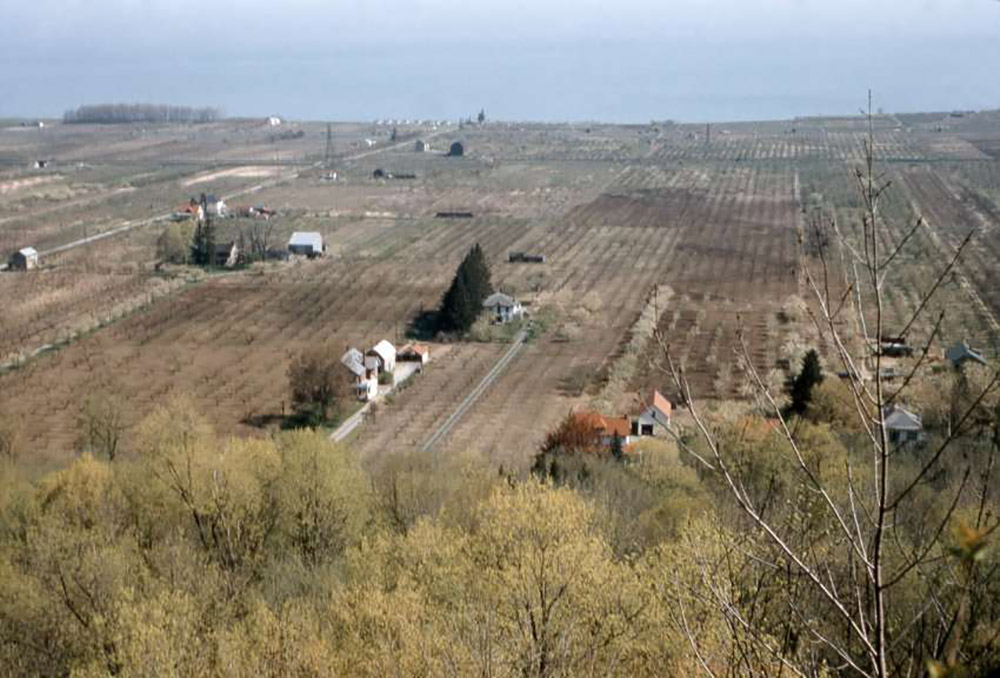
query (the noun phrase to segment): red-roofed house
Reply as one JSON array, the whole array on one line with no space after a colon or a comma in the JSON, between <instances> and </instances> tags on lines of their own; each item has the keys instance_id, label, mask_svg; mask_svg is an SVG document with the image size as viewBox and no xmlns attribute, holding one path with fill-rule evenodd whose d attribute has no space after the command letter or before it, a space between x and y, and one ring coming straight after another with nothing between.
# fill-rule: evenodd
<instances>
[{"instance_id":1,"label":"red-roofed house","mask_svg":"<svg viewBox=\"0 0 1000 678\"><path fill-rule=\"evenodd\" d=\"M592 411L574 413L573 418L578 425L589 428L602 446L611 446L615 437L619 438L623 446L630 443L630 422L628 416L616 417L608 417Z\"/></svg>"}]
</instances>

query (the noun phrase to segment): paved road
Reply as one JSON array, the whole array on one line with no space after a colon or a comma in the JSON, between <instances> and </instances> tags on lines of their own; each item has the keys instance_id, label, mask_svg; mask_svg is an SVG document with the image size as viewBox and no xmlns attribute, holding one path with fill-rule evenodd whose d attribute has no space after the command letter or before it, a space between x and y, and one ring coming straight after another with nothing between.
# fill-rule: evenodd
<instances>
[{"instance_id":1,"label":"paved road","mask_svg":"<svg viewBox=\"0 0 1000 678\"><path fill-rule=\"evenodd\" d=\"M44 250L39 250L39 256L43 257L62 252L123 233L137 228L150 225L168 220L173 212L168 212L152 217L125 222L114 228L58 246ZM303 170L296 170L230 193L221 197L227 201L240 196L260 191L298 178ZM413 138L399 143L376 147L356 154L335 159L338 162L348 162L358 160L366 157L413 144ZM424 136L425 139L437 137L452 130L441 130ZM307 166L310 169L322 166L322 160ZM0 263L0 272L8 269L8 263Z\"/></svg>"},{"instance_id":2,"label":"paved road","mask_svg":"<svg viewBox=\"0 0 1000 678\"><path fill-rule=\"evenodd\" d=\"M335 442L340 442L352 433L361 423L365 415L369 410L373 404L370 400L359 410L346 420L331 434L330 439Z\"/></svg>"},{"instance_id":3,"label":"paved road","mask_svg":"<svg viewBox=\"0 0 1000 678\"><path fill-rule=\"evenodd\" d=\"M503 371L523 349L527 335L526 330L522 330L515 336L513 345L498 361L482 380L466 397L438 429L429 436L419 449L423 452L428 452L445 437L479 398L496 380Z\"/></svg>"}]
</instances>

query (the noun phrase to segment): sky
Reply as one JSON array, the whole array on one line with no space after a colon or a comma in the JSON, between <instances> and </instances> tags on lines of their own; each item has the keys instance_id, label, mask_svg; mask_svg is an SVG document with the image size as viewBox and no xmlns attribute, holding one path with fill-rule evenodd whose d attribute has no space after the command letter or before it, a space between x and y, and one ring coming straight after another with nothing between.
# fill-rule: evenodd
<instances>
[{"instance_id":1,"label":"sky","mask_svg":"<svg viewBox=\"0 0 1000 678\"><path fill-rule=\"evenodd\" d=\"M380 117L453 118L487 108L493 118L525 120L603 120L633 122L663 119L702 121L770 118L855 112L871 87L880 106L892 111L1000 108L1000 0L478 0L87 0L4 0L0 32L0 116L54 116L83 103L142 101L223 107L229 115L278 115L307 119L371 119Z\"/></svg>"}]
</instances>

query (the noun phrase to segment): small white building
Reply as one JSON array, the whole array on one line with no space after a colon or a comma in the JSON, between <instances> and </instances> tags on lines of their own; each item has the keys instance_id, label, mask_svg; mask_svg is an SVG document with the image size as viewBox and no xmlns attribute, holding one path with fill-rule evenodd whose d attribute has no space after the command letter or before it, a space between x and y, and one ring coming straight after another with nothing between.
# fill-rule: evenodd
<instances>
[{"instance_id":1,"label":"small white building","mask_svg":"<svg viewBox=\"0 0 1000 678\"><path fill-rule=\"evenodd\" d=\"M376 359L380 370L384 372L392 373L395 368L397 353L396 349L393 344L386 340L380 340L373 348L368 351L366 355Z\"/></svg>"},{"instance_id":2,"label":"small white building","mask_svg":"<svg viewBox=\"0 0 1000 678\"><path fill-rule=\"evenodd\" d=\"M658 390L654 390L648 402L644 403L644 409L632 421L632 436L652 436L669 428L672 411L672 405Z\"/></svg>"},{"instance_id":3,"label":"small white building","mask_svg":"<svg viewBox=\"0 0 1000 678\"><path fill-rule=\"evenodd\" d=\"M885 408L884 415L885 426L891 443L898 445L922 440L924 436L922 421L920 416L898 405Z\"/></svg>"},{"instance_id":4,"label":"small white building","mask_svg":"<svg viewBox=\"0 0 1000 678\"><path fill-rule=\"evenodd\" d=\"M523 312L522 305L512 297L500 292L491 295L484 301L483 306L489 315L490 322L501 323L505 323L520 317Z\"/></svg>"},{"instance_id":5,"label":"small white building","mask_svg":"<svg viewBox=\"0 0 1000 678\"><path fill-rule=\"evenodd\" d=\"M289 240L287 248L290 254L307 256L311 258L322 256L324 249L323 239L321 234L317 232L294 232Z\"/></svg>"},{"instance_id":6,"label":"small white building","mask_svg":"<svg viewBox=\"0 0 1000 678\"><path fill-rule=\"evenodd\" d=\"M223 199L211 194L205 195L205 203L207 207L207 213L212 216L225 217L228 213L226 203Z\"/></svg>"},{"instance_id":7,"label":"small white building","mask_svg":"<svg viewBox=\"0 0 1000 678\"><path fill-rule=\"evenodd\" d=\"M39 264L39 256L37 250L32 247L26 247L19 250L12 255L9 261L9 269L25 271L37 268Z\"/></svg>"},{"instance_id":8,"label":"small white building","mask_svg":"<svg viewBox=\"0 0 1000 678\"><path fill-rule=\"evenodd\" d=\"M281 118L277 116L269 116L266 121L269 127L273 127L280 126L283 122Z\"/></svg>"}]
</instances>

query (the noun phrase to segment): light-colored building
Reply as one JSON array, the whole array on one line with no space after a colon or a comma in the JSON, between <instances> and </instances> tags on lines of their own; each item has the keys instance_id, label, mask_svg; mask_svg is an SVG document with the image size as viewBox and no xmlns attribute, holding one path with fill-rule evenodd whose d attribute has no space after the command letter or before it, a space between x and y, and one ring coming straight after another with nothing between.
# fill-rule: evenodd
<instances>
[{"instance_id":1,"label":"light-colored building","mask_svg":"<svg viewBox=\"0 0 1000 678\"><path fill-rule=\"evenodd\" d=\"M512 297L500 292L491 295L484 301L483 306L489 315L490 322L501 323L505 323L520 317L523 312L522 305Z\"/></svg>"},{"instance_id":2,"label":"light-colored building","mask_svg":"<svg viewBox=\"0 0 1000 678\"><path fill-rule=\"evenodd\" d=\"M205 202L208 214L214 216L223 217L228 214L226 203L223 199L211 194L205 195Z\"/></svg>"},{"instance_id":3,"label":"light-colored building","mask_svg":"<svg viewBox=\"0 0 1000 678\"><path fill-rule=\"evenodd\" d=\"M414 151L418 153L429 152L430 150L429 144L419 138L414 145Z\"/></svg>"},{"instance_id":4,"label":"light-colored building","mask_svg":"<svg viewBox=\"0 0 1000 678\"><path fill-rule=\"evenodd\" d=\"M672 411L672 405L658 390L654 390L651 396L638 416L632 420L631 432L635 436L652 436L669 428Z\"/></svg>"},{"instance_id":5,"label":"light-colored building","mask_svg":"<svg viewBox=\"0 0 1000 678\"><path fill-rule=\"evenodd\" d=\"M324 247L322 235L317 232L294 232L291 237L288 243L288 250L291 254L307 256L311 258L321 256L324 251Z\"/></svg>"},{"instance_id":6,"label":"light-colored building","mask_svg":"<svg viewBox=\"0 0 1000 678\"><path fill-rule=\"evenodd\" d=\"M922 440L924 436L922 421L920 416L898 405L894 405L885 409L884 414L885 427L888 433L891 442L898 445Z\"/></svg>"},{"instance_id":7,"label":"light-colored building","mask_svg":"<svg viewBox=\"0 0 1000 678\"><path fill-rule=\"evenodd\" d=\"M266 121L269 126L273 127L280 126L283 122L281 118L277 116L269 116Z\"/></svg>"},{"instance_id":8,"label":"light-colored building","mask_svg":"<svg viewBox=\"0 0 1000 678\"><path fill-rule=\"evenodd\" d=\"M341 357L341 362L352 376L352 387L359 400L367 401L372 400L377 396L378 388L377 369L372 369L366 365L365 357L356 348L351 348Z\"/></svg>"},{"instance_id":9,"label":"light-colored building","mask_svg":"<svg viewBox=\"0 0 1000 678\"><path fill-rule=\"evenodd\" d=\"M379 369L384 372L392 373L394 371L397 355L396 348L388 341L383 339L367 352L367 356L377 359Z\"/></svg>"},{"instance_id":10,"label":"light-colored building","mask_svg":"<svg viewBox=\"0 0 1000 678\"><path fill-rule=\"evenodd\" d=\"M39 256L37 251L32 247L26 247L19 250L12 255L9 261L9 267L14 270L18 270L25 271L37 268L39 264Z\"/></svg>"}]
</instances>

